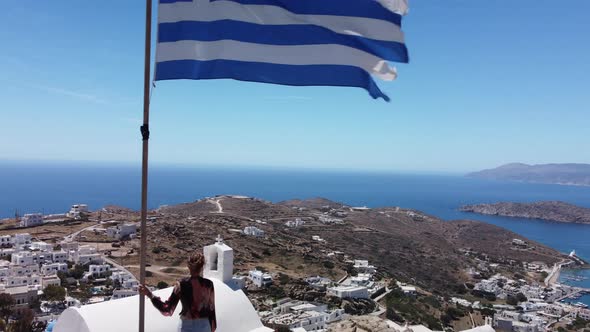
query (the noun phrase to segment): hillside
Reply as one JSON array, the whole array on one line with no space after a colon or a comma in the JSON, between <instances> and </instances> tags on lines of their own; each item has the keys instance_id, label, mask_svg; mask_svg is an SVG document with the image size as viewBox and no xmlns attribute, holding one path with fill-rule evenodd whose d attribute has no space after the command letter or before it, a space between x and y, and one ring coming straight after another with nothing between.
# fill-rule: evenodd
<instances>
[{"instance_id":1,"label":"hillside","mask_svg":"<svg viewBox=\"0 0 590 332\"><path fill-rule=\"evenodd\" d=\"M544 202L524 203L519 203L503 202L492 204L481 204L464 206L459 209L462 211L490 215L494 215L525 218L539 219L570 223L590 223L590 209L581 207L558 201L542 201Z\"/></svg>"},{"instance_id":2,"label":"hillside","mask_svg":"<svg viewBox=\"0 0 590 332\"><path fill-rule=\"evenodd\" d=\"M341 204L321 199L290 201L277 204L253 198L218 196L213 198L176 206L169 206L152 213L158 218L149 227L148 241L150 250L148 254L152 264L183 267L186 253L210 243L219 233L235 251L236 269L244 273L255 266L286 275L286 279L296 279L318 274L337 280L345 274L347 269L346 259L367 259L378 267L382 275L414 283L421 287L442 294L450 294L463 291L464 270L475 263L463 253L468 248L487 256L492 261L501 263L527 261L541 261L552 264L560 260L560 253L526 239L535 246L529 251L514 250L510 245L512 239L521 237L504 229L488 224L471 221L448 222L413 211L393 207L355 211ZM267 236L259 238L244 235L239 232L247 226L255 226L265 231ZM286 227L284 222L298 218L306 221L305 225L297 228ZM319 235L325 242L312 241L312 235Z\"/></svg>"},{"instance_id":3,"label":"hillside","mask_svg":"<svg viewBox=\"0 0 590 332\"><path fill-rule=\"evenodd\" d=\"M469 177L489 179L551 184L576 185L590 186L590 164L550 164L530 165L519 163L512 163L495 168L472 173L466 175Z\"/></svg>"}]
</instances>

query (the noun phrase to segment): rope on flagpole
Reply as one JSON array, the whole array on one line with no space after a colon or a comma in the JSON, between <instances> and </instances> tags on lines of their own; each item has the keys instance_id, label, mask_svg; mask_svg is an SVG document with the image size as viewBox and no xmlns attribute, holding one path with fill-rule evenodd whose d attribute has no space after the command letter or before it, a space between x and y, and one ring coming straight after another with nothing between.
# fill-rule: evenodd
<instances>
[{"instance_id":1,"label":"rope on flagpole","mask_svg":"<svg viewBox=\"0 0 590 332\"><path fill-rule=\"evenodd\" d=\"M146 275L145 271L146 263L147 237L147 200L148 176L149 126L149 114L151 94L150 83L151 47L152 0L146 0L145 24L146 28L145 33L144 73L143 100L143 123L140 129L142 137L142 175L141 198L141 225L140 230L141 234L140 247L140 284L145 286L145 279ZM145 296L140 295L139 300L139 332L145 332Z\"/></svg>"}]
</instances>

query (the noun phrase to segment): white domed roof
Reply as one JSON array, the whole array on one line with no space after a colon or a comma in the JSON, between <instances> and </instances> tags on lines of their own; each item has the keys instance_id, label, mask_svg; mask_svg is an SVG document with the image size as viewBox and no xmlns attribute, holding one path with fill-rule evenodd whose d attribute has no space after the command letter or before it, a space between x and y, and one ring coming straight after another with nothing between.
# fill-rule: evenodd
<instances>
[{"instance_id":1,"label":"white domed roof","mask_svg":"<svg viewBox=\"0 0 590 332\"><path fill-rule=\"evenodd\" d=\"M139 319L139 295L127 298L83 306L79 308L68 308L60 316L52 332L100 332L109 331L134 332L138 331ZM272 332L273 330L263 326L255 310L246 296L241 290L235 291L218 279L211 278L214 284L216 308L217 332ZM165 332L176 331L180 322L179 313L181 309L180 303L171 317L166 317L154 308L147 298L146 300L145 321L145 332ZM172 293L172 287L154 292L154 294L165 300Z\"/></svg>"}]
</instances>

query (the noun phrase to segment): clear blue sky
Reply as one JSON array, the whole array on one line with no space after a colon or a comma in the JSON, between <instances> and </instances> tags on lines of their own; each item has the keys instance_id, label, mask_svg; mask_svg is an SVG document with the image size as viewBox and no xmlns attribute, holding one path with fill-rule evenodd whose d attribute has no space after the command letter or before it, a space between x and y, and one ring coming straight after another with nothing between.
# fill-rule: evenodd
<instances>
[{"instance_id":1,"label":"clear blue sky","mask_svg":"<svg viewBox=\"0 0 590 332\"><path fill-rule=\"evenodd\" d=\"M590 162L590 42L590 0L549 1L531 0L508 1L414 0L403 24L412 63L398 66L400 78L392 83L378 83L393 101L372 100L364 90L351 88L306 87L298 88L228 81L190 81L160 82L153 92L150 159L155 163L210 165L250 165L407 171L444 171L459 172L487 168L514 161L533 163L560 162ZM143 1L55 1L21 0L0 2L2 50L0 54L0 160L95 160L139 163L143 57Z\"/></svg>"}]
</instances>

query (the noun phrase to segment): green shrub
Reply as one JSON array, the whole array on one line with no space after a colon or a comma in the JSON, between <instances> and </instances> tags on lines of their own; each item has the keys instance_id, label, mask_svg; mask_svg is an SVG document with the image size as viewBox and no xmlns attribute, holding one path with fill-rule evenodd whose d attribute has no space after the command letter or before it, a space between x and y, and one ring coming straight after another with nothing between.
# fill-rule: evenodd
<instances>
[{"instance_id":1,"label":"green shrub","mask_svg":"<svg viewBox=\"0 0 590 332\"><path fill-rule=\"evenodd\" d=\"M512 305L514 306L518 304L518 300L517 297L510 295L509 295L506 300L507 304Z\"/></svg>"},{"instance_id":2,"label":"green shrub","mask_svg":"<svg viewBox=\"0 0 590 332\"><path fill-rule=\"evenodd\" d=\"M328 268L329 269L333 269L335 266L333 262L329 261L324 261L323 263L324 267Z\"/></svg>"},{"instance_id":3,"label":"green shrub","mask_svg":"<svg viewBox=\"0 0 590 332\"><path fill-rule=\"evenodd\" d=\"M516 296L517 301L520 302L525 302L527 301L527 297L522 293L519 292Z\"/></svg>"},{"instance_id":4,"label":"green shrub","mask_svg":"<svg viewBox=\"0 0 590 332\"><path fill-rule=\"evenodd\" d=\"M63 301L65 298L66 292L65 288L62 287L57 285L48 285L43 291L43 298L48 301Z\"/></svg>"}]
</instances>

